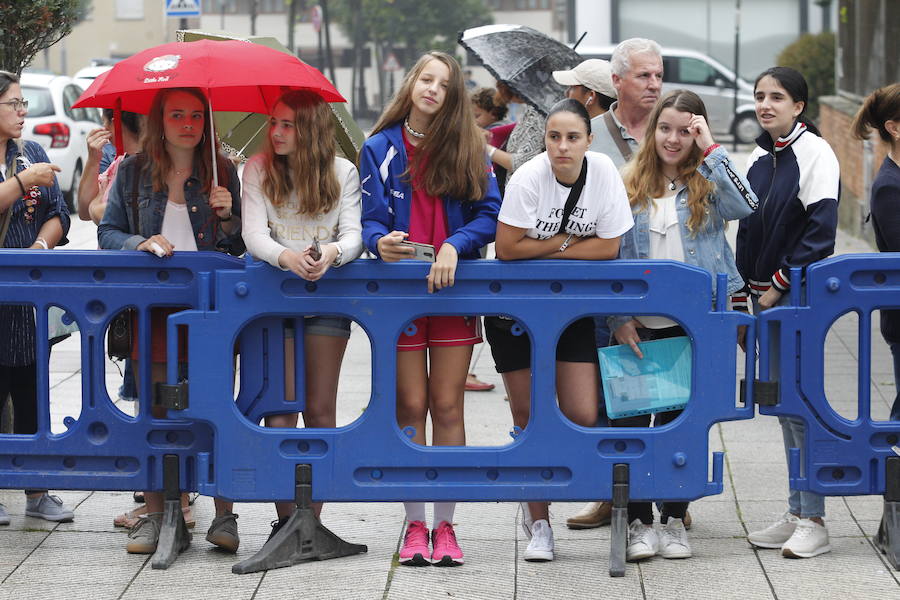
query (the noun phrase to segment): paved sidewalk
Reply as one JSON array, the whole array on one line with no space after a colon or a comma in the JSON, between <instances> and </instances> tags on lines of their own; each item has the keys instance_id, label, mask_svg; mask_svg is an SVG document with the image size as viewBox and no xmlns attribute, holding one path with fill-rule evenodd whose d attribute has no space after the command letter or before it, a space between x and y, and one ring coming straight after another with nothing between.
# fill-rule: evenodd
<instances>
[{"instance_id":1,"label":"paved sidewalk","mask_svg":"<svg viewBox=\"0 0 900 600\"><path fill-rule=\"evenodd\" d=\"M22 492L0 491L0 498L12 515L12 525L0 528L0 600L51 598L70 600L213 598L251 600L309 598L316 599L643 598L767 598L812 600L818 598L899 598L900 580L870 543L881 514L881 497L828 498L827 509L833 552L810 560L788 560L773 550L753 550L744 535L778 517L786 508L787 481L780 429L774 417L759 417L753 420L716 425L710 432L710 448L727 452L724 493L692 504L693 528L689 533L695 557L673 562L658 557L628 568L625 578L608 578L609 528L581 531L566 530L564 519L581 508L579 504L557 503L551 507L558 555L553 563L526 563L520 557L527 544L517 526L517 505L494 503L459 504L455 521L467 564L456 569L398 567L395 554L402 532L403 516L401 504L329 504L322 515L325 524L349 541L368 544L368 554L242 576L232 575L231 565L252 555L265 541L274 512L269 505L238 505L242 545L236 557L215 551L203 538L213 516L212 500L202 497L195 505L197 527L193 544L168 571L152 571L148 557L125 554L125 532L112 526L113 515L134 507L130 493L58 492L77 511L74 523L56 525L25 516ZM511 419L499 376L494 372L489 349L481 345L474 370L484 380L498 384L494 391L466 394L467 436L471 445L502 445L510 442ZM826 341L826 387L833 406L847 417L856 415L856 318L846 317L836 323ZM80 412L80 376L77 338L54 347L51 369L53 430L64 431L63 418ZM363 332L355 328L344 364L339 401L339 423L347 423L359 416L369 399L370 350ZM889 353L878 332L873 324L872 406L875 417L885 418L895 393ZM73 245L89 249L95 243L91 227L77 222L72 231ZM841 236L838 252L871 251L862 242ZM115 399L120 375L110 364L107 370L110 396ZM132 403L117 403L126 414L134 410Z\"/></svg>"}]
</instances>

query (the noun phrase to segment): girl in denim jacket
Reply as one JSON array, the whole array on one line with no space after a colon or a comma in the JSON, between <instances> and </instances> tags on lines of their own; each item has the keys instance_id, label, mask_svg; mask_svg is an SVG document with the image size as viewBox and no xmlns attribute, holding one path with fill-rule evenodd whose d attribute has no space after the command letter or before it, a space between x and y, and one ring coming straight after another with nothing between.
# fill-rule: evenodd
<instances>
[{"instance_id":1,"label":"girl in denim jacket","mask_svg":"<svg viewBox=\"0 0 900 600\"><path fill-rule=\"evenodd\" d=\"M241 253L240 222L238 216L240 204L240 185L234 165L222 155L218 156L218 187L212 184L213 164L209 139L213 135L208 119L209 109L206 99L199 90L192 88L174 88L160 91L155 98L146 120L141 145L144 152L129 157L122 162L109 195L107 207L98 229L100 247L104 249L142 250L162 257L171 256L174 252L225 249L233 253ZM161 492L145 492L147 512L129 534L128 553L151 554L156 551L162 518L163 496ZM166 375L166 317L180 308L154 308L151 313L151 379L153 383L164 382ZM216 514L207 536L208 541L229 552L236 552L239 543L236 522L230 503L216 499ZM165 409L153 408L154 417L165 418ZM133 348L131 359L137 359L137 348ZM187 497L182 495L182 506L186 509Z\"/></svg>"},{"instance_id":2,"label":"girl in denim jacket","mask_svg":"<svg viewBox=\"0 0 900 600\"><path fill-rule=\"evenodd\" d=\"M670 259L704 268L712 274L728 274L727 290L730 295L745 285L736 269L733 253L725 237L726 221L744 218L757 208L757 199L745 178L736 173L724 148L714 142L709 130L705 105L695 93L684 90L673 90L659 102L651 115L645 137L633 160L626 168L624 179L635 220L635 227L623 236L620 257L630 259ZM661 519L664 523L660 533L654 528L651 502L631 502L628 507L629 537L626 555L628 561L642 560L659 554L665 558L687 558L692 554L683 522L689 503L663 503ZM676 322L661 316L616 316L608 319L618 344L628 344L639 358L643 357L638 342L687 335ZM611 425L621 427L645 427L650 425L650 414L615 419ZM673 421L682 411L657 413L655 425L659 426Z\"/></svg>"}]
</instances>

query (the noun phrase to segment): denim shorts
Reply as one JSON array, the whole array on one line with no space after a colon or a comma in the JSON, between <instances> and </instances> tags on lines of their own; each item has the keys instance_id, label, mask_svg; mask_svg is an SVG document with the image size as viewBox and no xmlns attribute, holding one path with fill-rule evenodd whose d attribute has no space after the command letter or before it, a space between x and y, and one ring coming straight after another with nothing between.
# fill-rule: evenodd
<instances>
[{"instance_id":1,"label":"denim shorts","mask_svg":"<svg viewBox=\"0 0 900 600\"><path fill-rule=\"evenodd\" d=\"M321 335L325 336L350 338L351 320L345 317L333 316L306 316L304 319L304 334L311 335ZM285 320L285 338L295 338L295 330L293 326L293 321L289 320Z\"/></svg>"}]
</instances>

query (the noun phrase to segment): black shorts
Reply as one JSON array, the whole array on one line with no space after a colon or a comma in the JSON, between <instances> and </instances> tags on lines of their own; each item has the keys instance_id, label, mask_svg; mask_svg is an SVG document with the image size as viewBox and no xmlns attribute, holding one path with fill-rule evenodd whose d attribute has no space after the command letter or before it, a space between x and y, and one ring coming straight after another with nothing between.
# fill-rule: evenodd
<instances>
[{"instance_id":1,"label":"black shorts","mask_svg":"<svg viewBox=\"0 0 900 600\"><path fill-rule=\"evenodd\" d=\"M484 321L486 337L490 345L497 373L502 373L531 368L531 338L524 332L516 337L499 317L485 317ZM564 362L588 363L599 364L594 331L594 321L592 317L584 317L570 324L561 335L556 350L556 360Z\"/></svg>"}]
</instances>

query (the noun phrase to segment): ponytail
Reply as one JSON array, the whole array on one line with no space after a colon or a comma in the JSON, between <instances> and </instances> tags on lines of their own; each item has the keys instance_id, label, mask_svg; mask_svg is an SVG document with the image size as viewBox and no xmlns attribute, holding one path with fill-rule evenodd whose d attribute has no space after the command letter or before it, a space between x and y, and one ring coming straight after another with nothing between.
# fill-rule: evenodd
<instances>
[{"instance_id":1,"label":"ponytail","mask_svg":"<svg viewBox=\"0 0 900 600\"><path fill-rule=\"evenodd\" d=\"M891 120L900 120L900 83L895 83L875 90L864 100L863 104L857 113L851 126L851 131L855 137L862 140L867 138L870 129L876 129L884 142L893 142L892 138L885 126L885 122Z\"/></svg>"}]
</instances>

